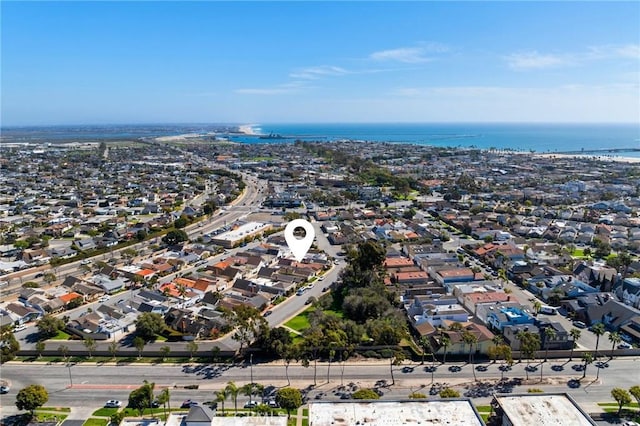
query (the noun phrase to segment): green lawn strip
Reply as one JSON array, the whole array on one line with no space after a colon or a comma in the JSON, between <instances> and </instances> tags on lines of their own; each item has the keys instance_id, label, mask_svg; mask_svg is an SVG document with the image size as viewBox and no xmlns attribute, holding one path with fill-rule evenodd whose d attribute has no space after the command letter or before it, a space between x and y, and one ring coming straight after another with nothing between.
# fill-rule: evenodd
<instances>
[{"instance_id":1,"label":"green lawn strip","mask_svg":"<svg viewBox=\"0 0 640 426\"><path fill-rule=\"evenodd\" d=\"M309 421L308 418L303 418L302 421L302 426L307 426L309 425Z\"/></svg>"},{"instance_id":2,"label":"green lawn strip","mask_svg":"<svg viewBox=\"0 0 640 426\"><path fill-rule=\"evenodd\" d=\"M480 406L476 406L476 410L481 413L484 412L490 412L492 411L492 407L489 405L478 405Z\"/></svg>"},{"instance_id":3,"label":"green lawn strip","mask_svg":"<svg viewBox=\"0 0 640 426\"><path fill-rule=\"evenodd\" d=\"M84 422L83 426L107 426L107 425L110 421L109 419L95 418L94 419L93 417L88 419Z\"/></svg>"},{"instance_id":4,"label":"green lawn strip","mask_svg":"<svg viewBox=\"0 0 640 426\"><path fill-rule=\"evenodd\" d=\"M309 410L308 408L304 408L302 411L303 418L304 417L308 417L309 415Z\"/></svg>"},{"instance_id":5,"label":"green lawn strip","mask_svg":"<svg viewBox=\"0 0 640 426\"><path fill-rule=\"evenodd\" d=\"M608 402L604 403L598 403L599 406L612 406L617 407L618 405L618 403L612 402ZM640 407L638 403L637 402L633 402L629 404L625 404L625 407L639 408Z\"/></svg>"},{"instance_id":6,"label":"green lawn strip","mask_svg":"<svg viewBox=\"0 0 640 426\"><path fill-rule=\"evenodd\" d=\"M63 413L47 412L41 412L37 410L36 410L34 416L37 422L56 421L61 421L65 419L68 415Z\"/></svg>"},{"instance_id":7,"label":"green lawn strip","mask_svg":"<svg viewBox=\"0 0 640 426\"><path fill-rule=\"evenodd\" d=\"M164 414L164 409L161 407L157 408L145 408L143 411L143 415L147 415ZM127 407L123 409L123 410L125 417L131 417L140 415L140 414L139 410L132 408Z\"/></svg>"},{"instance_id":8,"label":"green lawn strip","mask_svg":"<svg viewBox=\"0 0 640 426\"><path fill-rule=\"evenodd\" d=\"M118 408L111 408L103 407L93 412L92 416L103 417L109 417L116 413L118 410Z\"/></svg>"},{"instance_id":9,"label":"green lawn strip","mask_svg":"<svg viewBox=\"0 0 640 426\"><path fill-rule=\"evenodd\" d=\"M481 412L480 415L484 422L487 423L490 416L490 413L486 412Z\"/></svg>"},{"instance_id":10,"label":"green lawn strip","mask_svg":"<svg viewBox=\"0 0 640 426\"><path fill-rule=\"evenodd\" d=\"M49 339L47 340L69 340L69 339L71 336L63 331L62 330L58 330L57 334Z\"/></svg>"}]
</instances>

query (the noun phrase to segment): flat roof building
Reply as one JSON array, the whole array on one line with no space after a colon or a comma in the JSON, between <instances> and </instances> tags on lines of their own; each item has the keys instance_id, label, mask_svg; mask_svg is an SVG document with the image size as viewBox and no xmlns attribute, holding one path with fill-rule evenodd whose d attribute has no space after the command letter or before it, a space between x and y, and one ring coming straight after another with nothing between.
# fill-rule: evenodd
<instances>
[{"instance_id":1,"label":"flat roof building","mask_svg":"<svg viewBox=\"0 0 640 426\"><path fill-rule=\"evenodd\" d=\"M401 401L368 401L354 402L350 401L324 402L310 402L309 407L309 426L342 426L365 425L388 426L437 424L454 426L459 425L471 426L476 425L485 426L481 418L469 399L443 399L443 400Z\"/></svg>"},{"instance_id":2,"label":"flat roof building","mask_svg":"<svg viewBox=\"0 0 640 426\"><path fill-rule=\"evenodd\" d=\"M557 394L526 394L518 395L511 394L495 395L493 402L496 412L502 418L501 425L506 426L528 426L532 425L547 426L591 426L596 424L568 394L564 393Z\"/></svg>"},{"instance_id":3,"label":"flat roof building","mask_svg":"<svg viewBox=\"0 0 640 426\"><path fill-rule=\"evenodd\" d=\"M222 233L211 239L211 243L217 244L225 248L232 248L240 243L247 238L253 238L272 228L271 224L258 222L249 222L229 231Z\"/></svg>"}]
</instances>

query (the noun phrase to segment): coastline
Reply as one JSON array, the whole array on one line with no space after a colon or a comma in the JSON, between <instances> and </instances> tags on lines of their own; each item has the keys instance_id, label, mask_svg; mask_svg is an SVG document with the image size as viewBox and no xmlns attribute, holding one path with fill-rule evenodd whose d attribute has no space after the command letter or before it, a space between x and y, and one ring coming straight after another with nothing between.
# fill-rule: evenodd
<instances>
[{"instance_id":1,"label":"coastline","mask_svg":"<svg viewBox=\"0 0 640 426\"><path fill-rule=\"evenodd\" d=\"M556 158L562 158L566 159L570 158L591 160L607 162L636 163L640 163L640 157L611 156L603 155L569 154L538 153L540 154L533 154L534 157L551 159Z\"/></svg>"}]
</instances>

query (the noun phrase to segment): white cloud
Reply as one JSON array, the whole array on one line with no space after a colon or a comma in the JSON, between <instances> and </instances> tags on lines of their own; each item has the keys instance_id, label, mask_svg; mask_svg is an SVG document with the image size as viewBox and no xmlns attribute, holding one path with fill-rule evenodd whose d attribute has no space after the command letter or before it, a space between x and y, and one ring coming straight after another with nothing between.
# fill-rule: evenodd
<instances>
[{"instance_id":1,"label":"white cloud","mask_svg":"<svg viewBox=\"0 0 640 426\"><path fill-rule=\"evenodd\" d=\"M536 51L530 51L532 52L517 53L509 55L506 58L508 64L510 68L519 70L536 69L543 69L564 66L572 63L569 58L559 55L545 54L541 54Z\"/></svg>"},{"instance_id":2,"label":"white cloud","mask_svg":"<svg viewBox=\"0 0 640 426\"><path fill-rule=\"evenodd\" d=\"M440 43L430 42L428 43L420 43L416 46L410 47L402 47L394 49L384 50L375 52L369 55L369 59L377 61L394 61L404 63L419 63L432 61L434 58L427 55L446 52L450 49L445 45Z\"/></svg>"},{"instance_id":3,"label":"white cloud","mask_svg":"<svg viewBox=\"0 0 640 426\"><path fill-rule=\"evenodd\" d=\"M299 70L290 74L290 77L296 79L314 80L322 77L329 76L336 76L343 75L351 73L350 72L341 67L325 65L324 66L310 67Z\"/></svg>"},{"instance_id":4,"label":"white cloud","mask_svg":"<svg viewBox=\"0 0 640 426\"><path fill-rule=\"evenodd\" d=\"M562 54L546 54L535 51L522 52L514 53L505 57L508 65L511 69L523 70L555 68L581 64L592 61L611 59L629 59L640 60L640 45L636 44L627 44L625 45L602 45L589 47L586 51L580 52L569 52Z\"/></svg>"},{"instance_id":5,"label":"white cloud","mask_svg":"<svg viewBox=\"0 0 640 426\"><path fill-rule=\"evenodd\" d=\"M425 49L418 47L407 47L395 49L386 50L375 52L370 55L370 58L377 61L395 61L405 63L418 63L430 61L432 59L425 56Z\"/></svg>"}]
</instances>

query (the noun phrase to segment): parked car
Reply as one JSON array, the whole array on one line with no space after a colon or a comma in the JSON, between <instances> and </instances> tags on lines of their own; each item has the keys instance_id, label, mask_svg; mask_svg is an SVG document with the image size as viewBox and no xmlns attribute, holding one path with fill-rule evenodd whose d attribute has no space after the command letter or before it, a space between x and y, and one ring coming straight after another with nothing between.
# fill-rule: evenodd
<instances>
[{"instance_id":1,"label":"parked car","mask_svg":"<svg viewBox=\"0 0 640 426\"><path fill-rule=\"evenodd\" d=\"M105 294L106 295L104 295L99 298L98 299L99 302L104 302L110 299L110 296Z\"/></svg>"},{"instance_id":2,"label":"parked car","mask_svg":"<svg viewBox=\"0 0 640 426\"><path fill-rule=\"evenodd\" d=\"M264 312L263 317L267 317L273 313L273 311L272 310L268 310Z\"/></svg>"},{"instance_id":3,"label":"parked car","mask_svg":"<svg viewBox=\"0 0 640 426\"><path fill-rule=\"evenodd\" d=\"M16 325L13 330L15 332L17 332L25 330L28 327L24 324L18 324L20 325Z\"/></svg>"},{"instance_id":4,"label":"parked car","mask_svg":"<svg viewBox=\"0 0 640 426\"><path fill-rule=\"evenodd\" d=\"M5 394L9 392L10 388L9 386L0 386L0 394Z\"/></svg>"},{"instance_id":5,"label":"parked car","mask_svg":"<svg viewBox=\"0 0 640 426\"><path fill-rule=\"evenodd\" d=\"M581 321L574 321L573 324L575 327L584 329L585 328L588 326L583 322Z\"/></svg>"},{"instance_id":6,"label":"parked car","mask_svg":"<svg viewBox=\"0 0 640 426\"><path fill-rule=\"evenodd\" d=\"M198 404L198 402L188 399L186 401L185 399L181 405L181 408L190 408L193 406L197 406Z\"/></svg>"},{"instance_id":7,"label":"parked car","mask_svg":"<svg viewBox=\"0 0 640 426\"><path fill-rule=\"evenodd\" d=\"M244 408L248 409L255 408L258 406L258 402L254 401L248 401L244 404Z\"/></svg>"},{"instance_id":8,"label":"parked car","mask_svg":"<svg viewBox=\"0 0 640 426\"><path fill-rule=\"evenodd\" d=\"M274 400L269 400L267 403L267 405L271 408L279 408L279 404Z\"/></svg>"},{"instance_id":9,"label":"parked car","mask_svg":"<svg viewBox=\"0 0 640 426\"><path fill-rule=\"evenodd\" d=\"M109 400L105 403L105 407L108 408L119 408L122 406L122 402L118 400Z\"/></svg>"},{"instance_id":10,"label":"parked car","mask_svg":"<svg viewBox=\"0 0 640 426\"><path fill-rule=\"evenodd\" d=\"M630 344L626 342L622 342L616 347L619 349L631 349L633 346Z\"/></svg>"}]
</instances>

